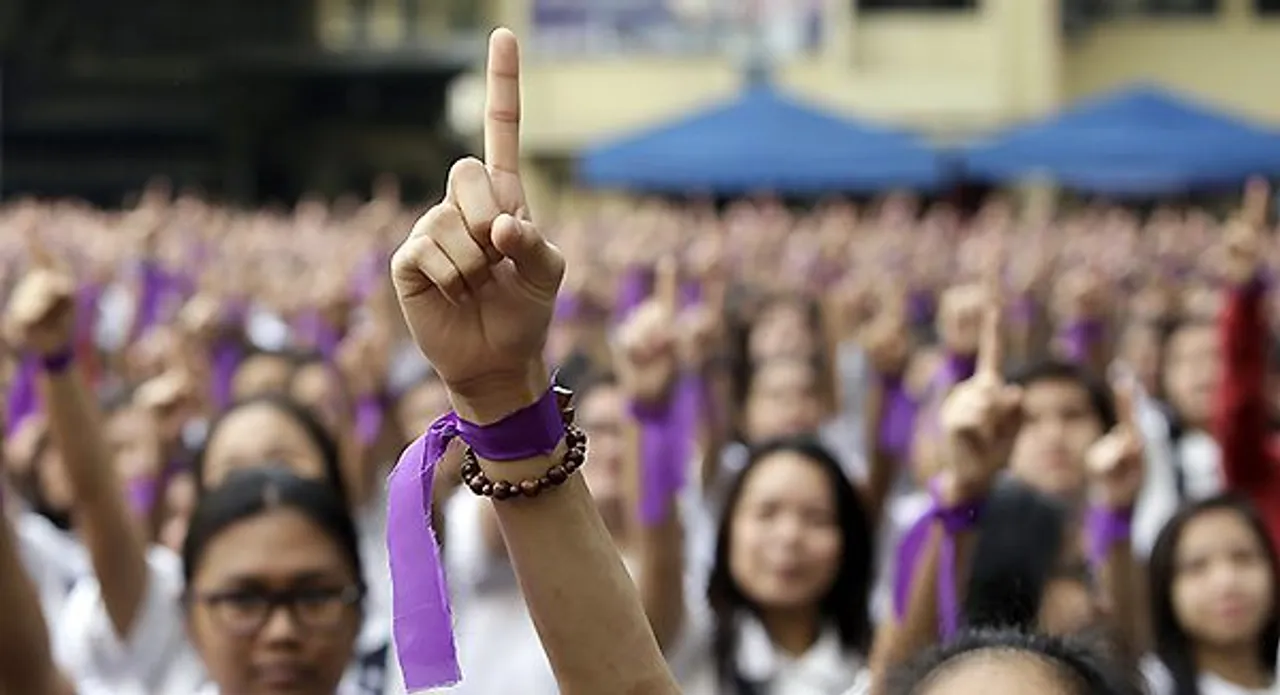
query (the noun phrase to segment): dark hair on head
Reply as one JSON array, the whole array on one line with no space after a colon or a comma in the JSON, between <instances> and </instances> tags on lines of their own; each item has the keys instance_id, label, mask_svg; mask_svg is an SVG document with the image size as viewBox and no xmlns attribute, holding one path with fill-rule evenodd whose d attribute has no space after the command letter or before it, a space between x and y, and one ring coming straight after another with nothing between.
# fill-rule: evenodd
<instances>
[{"instance_id":1,"label":"dark hair on head","mask_svg":"<svg viewBox=\"0 0 1280 695\"><path fill-rule=\"evenodd\" d=\"M1108 385L1081 367L1068 362L1057 360L1043 360L1025 366L1014 371L1010 378L1011 382L1025 388L1041 382L1067 382L1078 386L1086 391L1093 411L1100 421L1104 431L1108 431L1116 425L1117 415L1113 394Z\"/></svg>"},{"instance_id":2,"label":"dark hair on head","mask_svg":"<svg viewBox=\"0 0 1280 695\"><path fill-rule=\"evenodd\" d=\"M353 576L363 589L362 570L357 531L346 505L333 488L323 482L304 478L282 468L262 468L235 471L219 486L207 492L200 500L192 515L188 531L181 550L184 582L189 586L200 565L207 546L227 528L239 522L280 509L287 509L299 512L321 530L338 546Z\"/></svg>"},{"instance_id":3,"label":"dark hair on head","mask_svg":"<svg viewBox=\"0 0 1280 695\"><path fill-rule=\"evenodd\" d=\"M1106 651L1078 639L1063 638L1012 630L971 629L961 633L954 641L926 650L888 678L886 695L918 695L952 669L961 667L967 660L981 656L1038 660L1051 670L1062 691L1071 695L1141 695L1145 691L1126 670L1106 657Z\"/></svg>"},{"instance_id":4,"label":"dark hair on head","mask_svg":"<svg viewBox=\"0 0 1280 695\"><path fill-rule=\"evenodd\" d=\"M995 488L986 505L973 555L963 611L966 624L974 628L995 627L1032 631L1036 629L1045 586L1057 568L1068 531L1068 511L1059 502L1016 480L1005 480Z\"/></svg>"},{"instance_id":5,"label":"dark hair on head","mask_svg":"<svg viewBox=\"0 0 1280 695\"><path fill-rule=\"evenodd\" d=\"M344 376L337 366L318 352L311 352L298 355L293 362L293 370L289 377L287 384L288 393L292 394L304 369L313 368L323 369L335 382L343 403L344 409L349 415L354 415L356 407L356 402Z\"/></svg>"},{"instance_id":6,"label":"dark hair on head","mask_svg":"<svg viewBox=\"0 0 1280 695\"><path fill-rule=\"evenodd\" d=\"M345 503L349 498L342 472L339 447L336 441L326 428L308 409L289 397L277 394L262 394L235 403L222 411L210 424L203 444L196 454L192 468L198 493L202 494L207 491L204 470L208 447L227 418L238 411L252 407L267 407L293 420L319 452L327 483L332 486ZM264 466L270 462L263 461Z\"/></svg>"},{"instance_id":7,"label":"dark hair on head","mask_svg":"<svg viewBox=\"0 0 1280 695\"><path fill-rule=\"evenodd\" d=\"M1157 537L1149 559L1148 572L1150 611L1155 653L1169 672L1174 684L1174 695L1198 695L1198 669L1194 657L1193 637L1188 634L1178 618L1172 596L1178 573L1177 553L1179 545L1188 525L1202 515L1216 511L1229 511L1239 516L1255 537L1266 560L1271 578L1271 613L1256 640L1258 658L1274 674L1276 667L1276 657L1280 636L1280 564L1264 523L1253 506L1243 498L1230 494L1222 494L1191 503L1180 509L1165 525Z\"/></svg>"},{"instance_id":8,"label":"dark hair on head","mask_svg":"<svg viewBox=\"0 0 1280 695\"><path fill-rule=\"evenodd\" d=\"M819 600L819 615L834 625L845 648L865 655L870 647L871 625L868 613L868 599L874 553L871 523L861 499L833 455L813 437L795 437L775 440L753 449L744 468L734 481L725 499L717 532L713 566L709 578L707 596L715 618L714 655L717 671L723 678L734 679L738 629L737 617L743 610L757 615L760 609L744 594L732 573L729 560L733 519L747 482L756 466L777 454L797 454L818 467L824 474L833 497L842 543L840 564L831 587Z\"/></svg>"}]
</instances>

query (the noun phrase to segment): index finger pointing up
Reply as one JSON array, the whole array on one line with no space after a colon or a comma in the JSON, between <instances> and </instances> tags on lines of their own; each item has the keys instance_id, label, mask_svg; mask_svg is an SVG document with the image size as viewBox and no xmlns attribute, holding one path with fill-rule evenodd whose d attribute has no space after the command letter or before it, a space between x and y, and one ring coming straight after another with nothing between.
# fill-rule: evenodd
<instances>
[{"instance_id":1,"label":"index finger pointing up","mask_svg":"<svg viewBox=\"0 0 1280 695\"><path fill-rule=\"evenodd\" d=\"M486 78L486 105L484 129L485 162L491 169L514 174L518 173L520 150L519 134L521 110L519 49L516 37L508 28L498 28L490 36Z\"/></svg>"}]
</instances>

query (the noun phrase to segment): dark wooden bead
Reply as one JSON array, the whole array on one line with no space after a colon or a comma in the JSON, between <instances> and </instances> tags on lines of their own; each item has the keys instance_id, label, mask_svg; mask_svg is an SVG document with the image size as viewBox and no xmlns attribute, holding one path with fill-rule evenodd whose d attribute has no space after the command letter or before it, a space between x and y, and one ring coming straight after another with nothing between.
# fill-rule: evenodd
<instances>
[{"instance_id":1,"label":"dark wooden bead","mask_svg":"<svg viewBox=\"0 0 1280 695\"><path fill-rule=\"evenodd\" d=\"M474 461L469 460L464 463L461 468L461 474L465 477L471 477L480 472L478 464Z\"/></svg>"},{"instance_id":2,"label":"dark wooden bead","mask_svg":"<svg viewBox=\"0 0 1280 695\"><path fill-rule=\"evenodd\" d=\"M544 476L540 478L539 477L538 482L539 486L543 489L547 489L553 486L551 481L548 476Z\"/></svg>"},{"instance_id":3,"label":"dark wooden bead","mask_svg":"<svg viewBox=\"0 0 1280 695\"><path fill-rule=\"evenodd\" d=\"M558 485L563 484L567 478L567 473L561 465L556 465L547 470L546 476L553 484Z\"/></svg>"},{"instance_id":4,"label":"dark wooden bead","mask_svg":"<svg viewBox=\"0 0 1280 695\"><path fill-rule=\"evenodd\" d=\"M494 484L485 481L480 494L484 496L493 496L494 492Z\"/></svg>"},{"instance_id":5,"label":"dark wooden bead","mask_svg":"<svg viewBox=\"0 0 1280 695\"><path fill-rule=\"evenodd\" d=\"M573 448L566 453L565 460L580 465L585 459L584 451L580 448Z\"/></svg>"},{"instance_id":6,"label":"dark wooden bead","mask_svg":"<svg viewBox=\"0 0 1280 695\"><path fill-rule=\"evenodd\" d=\"M535 479L527 479L520 482L519 488L521 493L528 497L534 497L541 491L541 487L539 481Z\"/></svg>"},{"instance_id":7,"label":"dark wooden bead","mask_svg":"<svg viewBox=\"0 0 1280 695\"><path fill-rule=\"evenodd\" d=\"M470 479L467 483L468 488L472 490L473 493L478 494L485 494L484 490L487 485L487 481L481 476L478 476Z\"/></svg>"},{"instance_id":8,"label":"dark wooden bead","mask_svg":"<svg viewBox=\"0 0 1280 695\"><path fill-rule=\"evenodd\" d=\"M563 465L563 468L567 474L572 474L580 467L581 463L567 458Z\"/></svg>"},{"instance_id":9,"label":"dark wooden bead","mask_svg":"<svg viewBox=\"0 0 1280 695\"><path fill-rule=\"evenodd\" d=\"M498 481L493 484L493 498L500 500L504 500L512 497L515 491L512 485L505 481Z\"/></svg>"}]
</instances>

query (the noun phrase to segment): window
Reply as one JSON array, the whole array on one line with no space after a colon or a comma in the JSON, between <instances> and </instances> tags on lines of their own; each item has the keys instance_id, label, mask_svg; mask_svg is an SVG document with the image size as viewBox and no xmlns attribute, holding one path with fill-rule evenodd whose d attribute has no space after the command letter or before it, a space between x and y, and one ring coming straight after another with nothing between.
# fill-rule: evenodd
<instances>
[{"instance_id":1,"label":"window","mask_svg":"<svg viewBox=\"0 0 1280 695\"><path fill-rule=\"evenodd\" d=\"M884 10L972 10L977 8L979 0L855 0L859 9L870 11Z\"/></svg>"}]
</instances>

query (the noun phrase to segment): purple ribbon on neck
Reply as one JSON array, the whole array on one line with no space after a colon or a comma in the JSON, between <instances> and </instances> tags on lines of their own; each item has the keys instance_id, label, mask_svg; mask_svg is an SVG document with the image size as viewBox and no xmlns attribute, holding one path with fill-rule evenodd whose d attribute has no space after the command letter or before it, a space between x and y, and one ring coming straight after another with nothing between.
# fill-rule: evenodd
<instances>
[{"instance_id":1,"label":"purple ribbon on neck","mask_svg":"<svg viewBox=\"0 0 1280 695\"><path fill-rule=\"evenodd\" d=\"M980 517L984 505L983 501L972 502L953 508L944 508L937 498L935 488L931 486L934 501L931 507L902 537L895 560L895 572L893 582L893 609L899 620L904 619L909 602L912 584L934 522L941 523L944 530L938 550L936 591L939 637L945 641L959 632L960 608L956 588L956 556L955 535L974 528Z\"/></svg>"},{"instance_id":2,"label":"purple ribbon on neck","mask_svg":"<svg viewBox=\"0 0 1280 695\"><path fill-rule=\"evenodd\" d=\"M39 396L37 388L37 379L39 368L39 361L37 357L27 355L22 358L10 387L7 399L7 435L13 436L25 421L39 410Z\"/></svg>"},{"instance_id":3,"label":"purple ribbon on neck","mask_svg":"<svg viewBox=\"0 0 1280 695\"><path fill-rule=\"evenodd\" d=\"M423 436L414 441L402 455L389 476L387 534L392 592L394 643L407 688L410 692L455 684L461 679L452 630L451 610L437 543L431 521L432 485L435 466L445 453L448 443L458 434L456 414L450 412L437 419Z\"/></svg>"},{"instance_id":4,"label":"purple ribbon on neck","mask_svg":"<svg viewBox=\"0 0 1280 695\"><path fill-rule=\"evenodd\" d=\"M878 438L878 445L882 451L889 454L901 465L910 464L910 456L919 405L905 387L899 375L882 379L882 412Z\"/></svg>"},{"instance_id":5,"label":"purple ribbon on neck","mask_svg":"<svg viewBox=\"0 0 1280 695\"><path fill-rule=\"evenodd\" d=\"M1082 319L1070 323L1062 332L1061 339L1066 358L1072 362L1081 363L1086 362L1092 354L1094 348L1105 338L1106 328L1105 323L1098 319Z\"/></svg>"}]
</instances>

